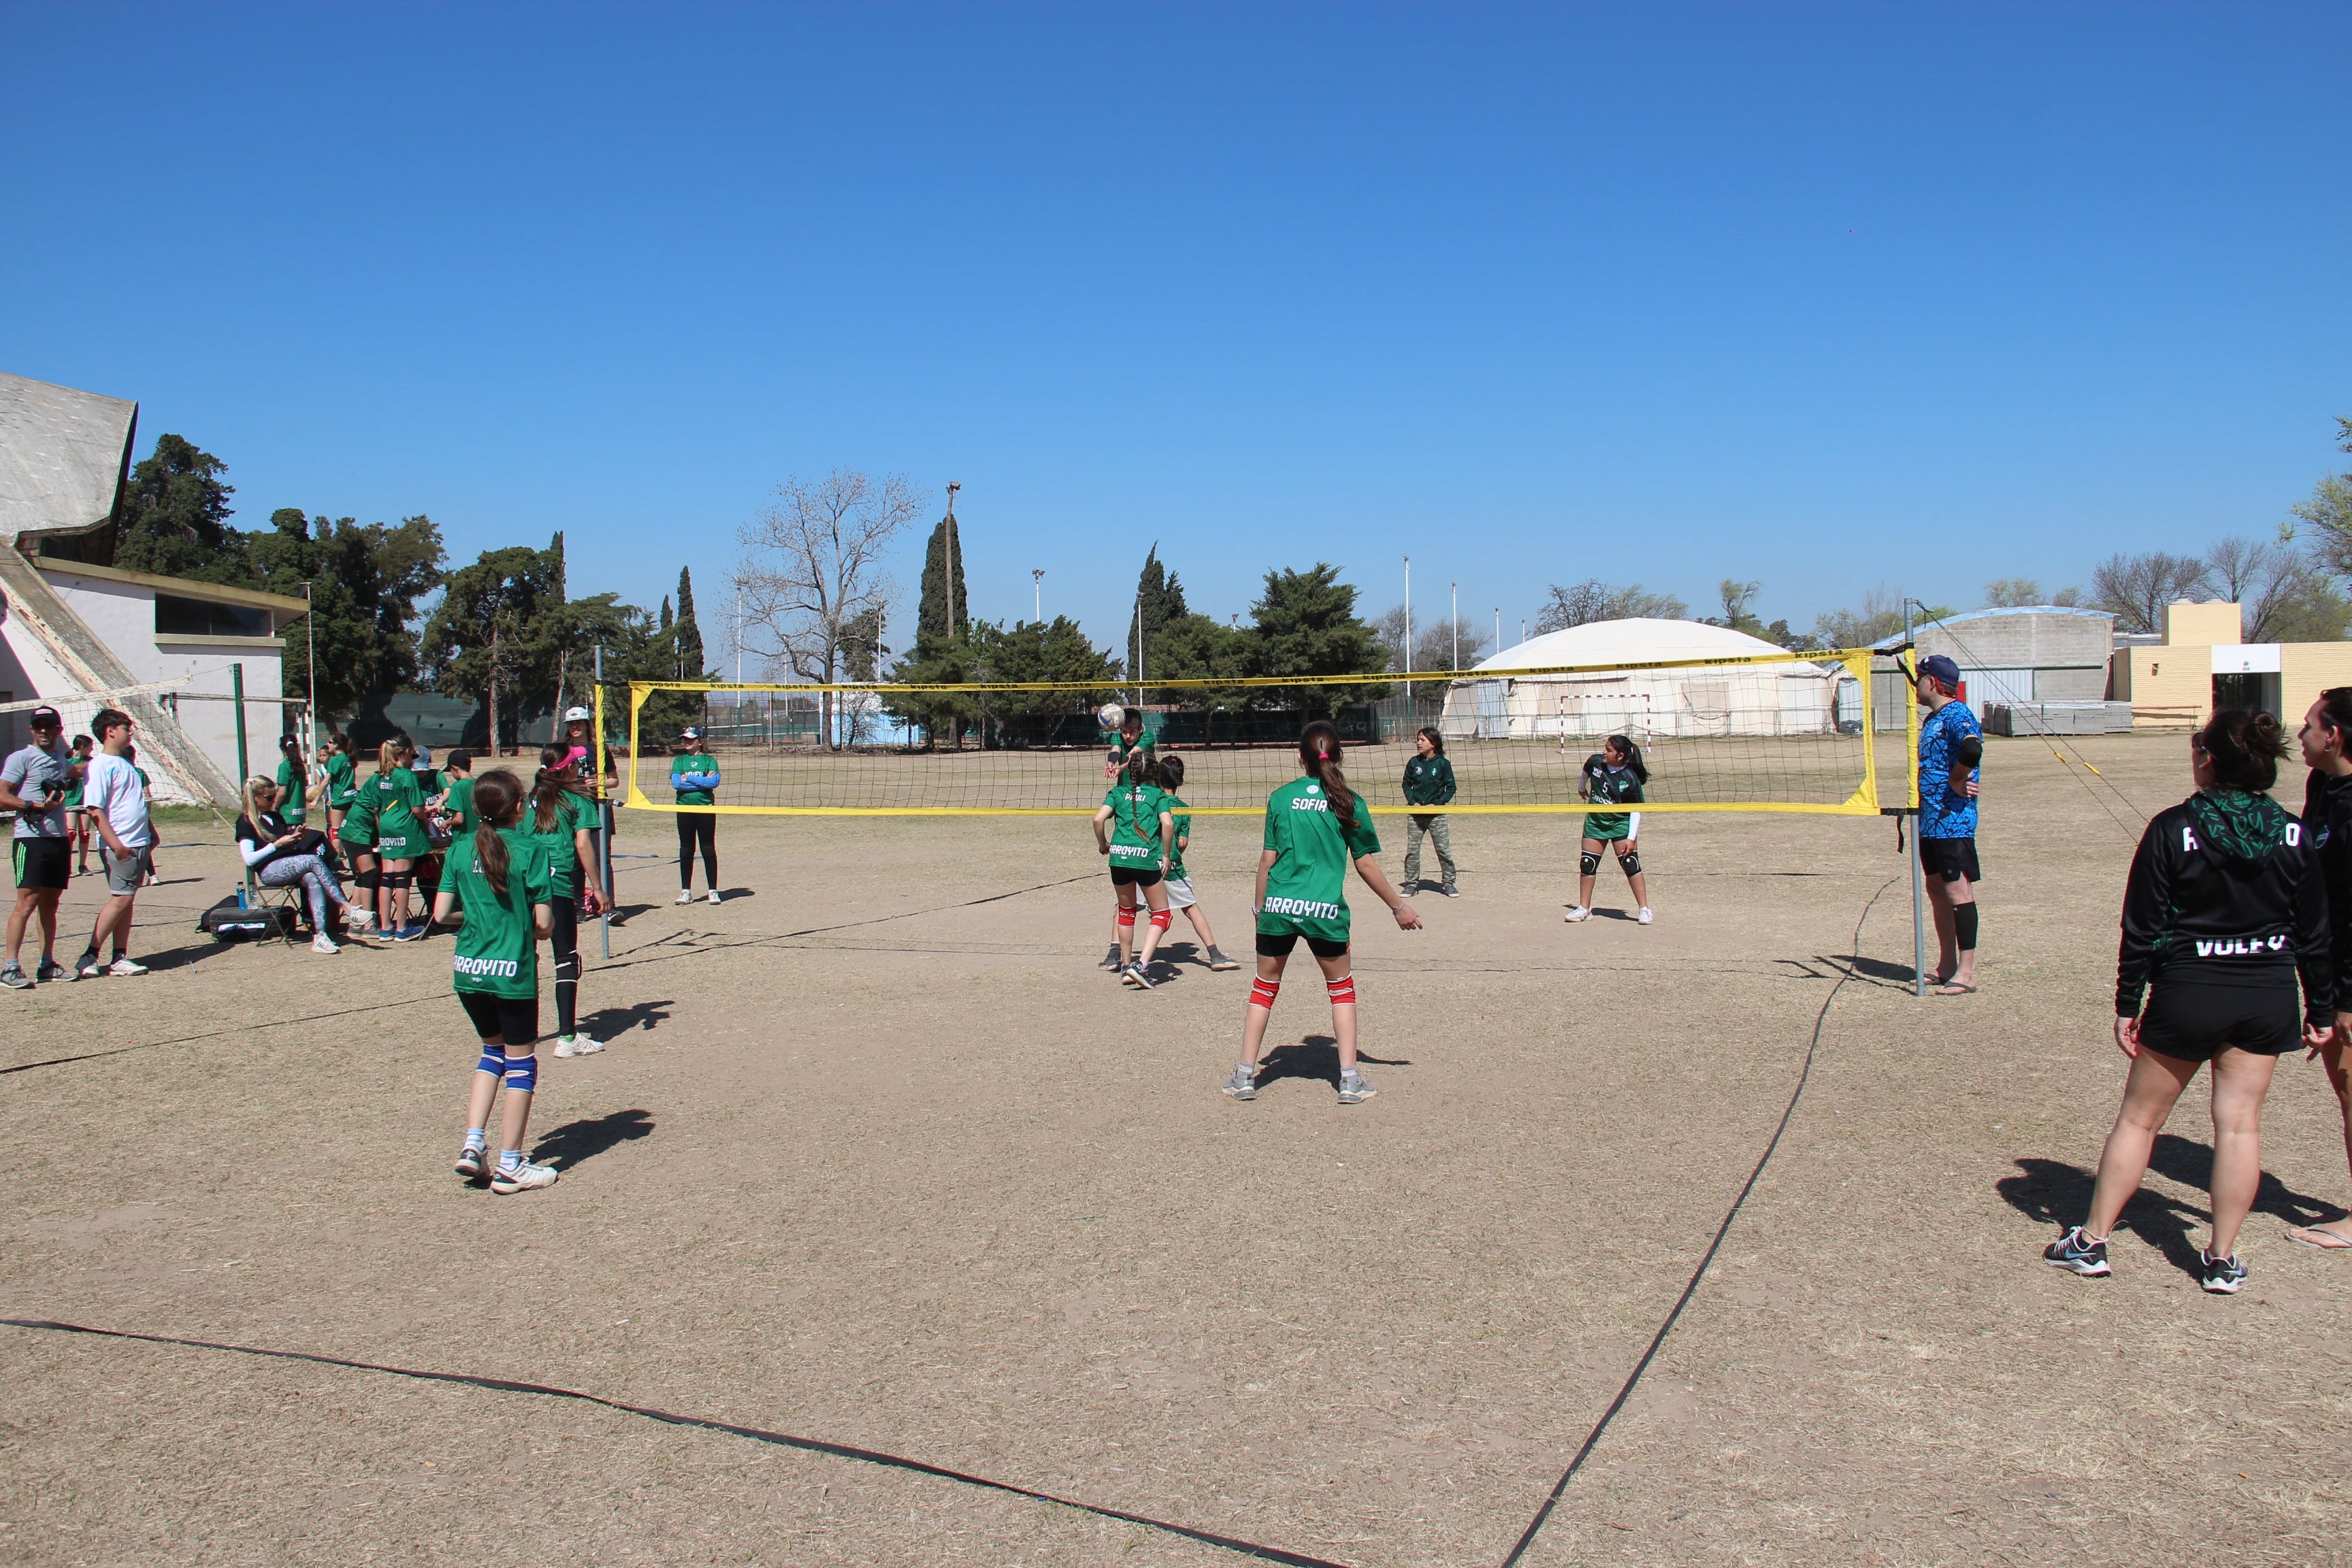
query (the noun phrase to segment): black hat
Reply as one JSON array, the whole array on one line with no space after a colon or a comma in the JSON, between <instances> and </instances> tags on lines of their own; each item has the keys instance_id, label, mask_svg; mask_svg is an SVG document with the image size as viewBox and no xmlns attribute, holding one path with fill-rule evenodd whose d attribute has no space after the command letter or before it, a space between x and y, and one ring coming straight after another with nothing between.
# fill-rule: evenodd
<instances>
[{"instance_id":1,"label":"black hat","mask_svg":"<svg viewBox=\"0 0 2352 1568\"><path fill-rule=\"evenodd\" d=\"M29 727L51 726L62 731L63 725L61 715L54 707L41 706L32 710L28 715Z\"/></svg>"}]
</instances>

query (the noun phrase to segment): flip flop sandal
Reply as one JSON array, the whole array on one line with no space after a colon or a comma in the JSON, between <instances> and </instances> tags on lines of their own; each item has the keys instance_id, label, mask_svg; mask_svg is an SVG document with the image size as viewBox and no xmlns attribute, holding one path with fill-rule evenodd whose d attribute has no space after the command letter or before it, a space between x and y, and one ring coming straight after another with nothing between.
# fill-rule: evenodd
<instances>
[{"instance_id":1,"label":"flip flop sandal","mask_svg":"<svg viewBox=\"0 0 2352 1568\"><path fill-rule=\"evenodd\" d=\"M1958 985L1948 980L1933 988L1933 994L1951 996L1975 994L1978 988L1975 984Z\"/></svg>"},{"instance_id":2,"label":"flip flop sandal","mask_svg":"<svg viewBox=\"0 0 2352 1568\"><path fill-rule=\"evenodd\" d=\"M2294 1227L2285 1232L2286 1238L2294 1243L2322 1251L2352 1250L2352 1238L2347 1238L2337 1233L2321 1230L2317 1227ZM2326 1240L2310 1239L2316 1236L2329 1238Z\"/></svg>"}]
</instances>

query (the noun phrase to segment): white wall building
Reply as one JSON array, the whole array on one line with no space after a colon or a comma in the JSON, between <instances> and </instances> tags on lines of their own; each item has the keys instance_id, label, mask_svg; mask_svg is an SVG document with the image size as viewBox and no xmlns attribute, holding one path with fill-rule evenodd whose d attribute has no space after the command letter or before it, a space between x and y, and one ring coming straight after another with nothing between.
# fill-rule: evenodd
<instances>
[{"instance_id":1,"label":"white wall building","mask_svg":"<svg viewBox=\"0 0 2352 1568\"><path fill-rule=\"evenodd\" d=\"M1449 740L1601 737L1622 731L1641 742L1654 738L1834 733L1842 718L1860 721L1859 690L1839 692L1843 672L1800 658L1769 665L1701 665L1665 669L1613 668L1570 674L1514 674L1566 666L1609 666L1785 652L1777 646L1734 629L1680 620L1633 618L1591 623L1540 636L1494 655L1475 668L1488 679L1458 683L1447 693L1440 729Z\"/></svg>"}]
</instances>

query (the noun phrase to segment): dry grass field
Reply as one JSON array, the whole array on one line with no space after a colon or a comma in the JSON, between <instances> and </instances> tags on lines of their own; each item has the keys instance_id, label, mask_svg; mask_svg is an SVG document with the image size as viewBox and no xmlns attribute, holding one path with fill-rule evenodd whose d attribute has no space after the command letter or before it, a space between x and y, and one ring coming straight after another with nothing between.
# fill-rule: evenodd
<instances>
[{"instance_id":1,"label":"dry grass field","mask_svg":"<svg viewBox=\"0 0 2352 1568\"><path fill-rule=\"evenodd\" d=\"M1321 990L1299 964L1276 1011L1276 1066L1255 1103L1224 1100L1248 979L1200 967L1180 920L1169 983L1136 994L1093 967L1108 933L1108 887L1080 821L723 819L723 905L676 907L669 818L624 814L621 921L583 989L603 1055L545 1064L534 1132L561 1184L499 1199L450 1175L473 1045L448 988L449 939L330 957L192 934L236 866L225 835L174 829L137 933L153 974L0 995L7 1161L0 1243L0 1562L34 1564L1216 1564L1261 1556L1378 1568L1502 1564L1667 1321L1811 1068L1784 1132L1682 1313L1522 1558L1528 1564L2341 1563L2351 1560L2352 1258L2290 1247L2280 1233L2352 1197L2333 1100L2297 1056L2278 1075L2242 1296L2206 1298L2186 1268L2203 1215L2204 1096L2185 1100L2105 1281L2058 1274L2035 1251L2079 1212L2123 1071L2107 1035L2116 907L2140 816L2187 792L2177 737L2074 742L2112 789L2028 742L1989 742L1981 994L1913 998L1909 900L1891 824L1875 819L1659 816L1643 842L1659 923L1637 927L1612 868L1591 923L1567 927L1576 818L1457 817L1463 899L1422 898L1419 934L1358 909L1365 1047L1379 1098L1339 1107ZM1253 825L1213 819L1191 859L1224 946L1245 951ZM1073 1507L905 1467L895 1458L1070 1500Z\"/></svg>"}]
</instances>

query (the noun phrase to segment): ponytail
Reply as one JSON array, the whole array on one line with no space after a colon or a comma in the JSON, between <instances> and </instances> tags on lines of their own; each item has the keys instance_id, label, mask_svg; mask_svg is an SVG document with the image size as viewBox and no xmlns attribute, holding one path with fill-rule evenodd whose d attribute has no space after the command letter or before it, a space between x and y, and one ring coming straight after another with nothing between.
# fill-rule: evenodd
<instances>
[{"instance_id":1,"label":"ponytail","mask_svg":"<svg viewBox=\"0 0 2352 1568\"><path fill-rule=\"evenodd\" d=\"M475 784L472 805L479 822L472 837L482 873L500 900L506 899L509 889L509 858L508 846L499 830L514 826L519 817L523 793L520 779L509 769L498 768L487 772Z\"/></svg>"},{"instance_id":2,"label":"ponytail","mask_svg":"<svg viewBox=\"0 0 2352 1568\"><path fill-rule=\"evenodd\" d=\"M1639 747L1630 737L1622 734L1615 734L1608 737L1604 744L1615 751L1622 760L1622 765L1634 775L1639 782L1646 784L1649 775Z\"/></svg>"},{"instance_id":3,"label":"ponytail","mask_svg":"<svg viewBox=\"0 0 2352 1568\"><path fill-rule=\"evenodd\" d=\"M1300 757L1306 772L1320 783L1344 833L1352 836L1357 828L1357 798L1348 786L1341 769L1342 747L1336 729L1329 721L1318 720L1306 726L1300 739Z\"/></svg>"},{"instance_id":4,"label":"ponytail","mask_svg":"<svg viewBox=\"0 0 2352 1568\"><path fill-rule=\"evenodd\" d=\"M2289 751L2282 725L2274 716L2267 712L2248 713L2239 710L2225 710L2215 713L2196 737L2197 743L2212 763L2217 784L2252 794L2265 793L2275 784L2279 763Z\"/></svg>"},{"instance_id":5,"label":"ponytail","mask_svg":"<svg viewBox=\"0 0 2352 1568\"><path fill-rule=\"evenodd\" d=\"M569 751L562 747L551 745L541 749L541 763L529 796L534 822L533 831L542 836L554 832L561 822L561 799L565 793L583 794L569 763Z\"/></svg>"}]
</instances>

